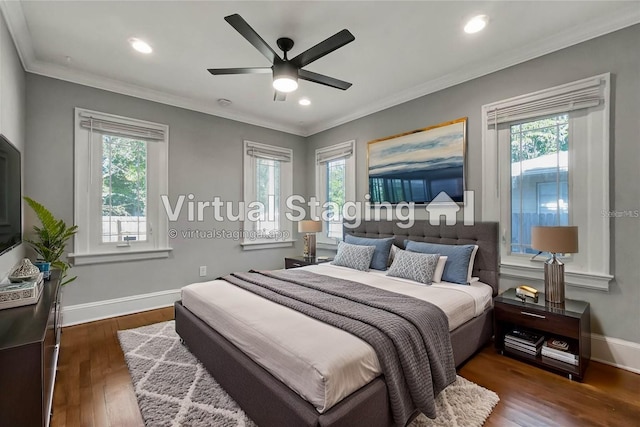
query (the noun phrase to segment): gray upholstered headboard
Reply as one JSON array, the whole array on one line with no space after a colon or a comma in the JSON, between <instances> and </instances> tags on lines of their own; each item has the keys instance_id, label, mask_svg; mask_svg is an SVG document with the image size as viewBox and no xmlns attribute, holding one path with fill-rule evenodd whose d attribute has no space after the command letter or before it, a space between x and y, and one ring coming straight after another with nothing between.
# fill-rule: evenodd
<instances>
[{"instance_id":1,"label":"gray upholstered headboard","mask_svg":"<svg viewBox=\"0 0 640 427\"><path fill-rule=\"evenodd\" d=\"M494 290L493 295L497 295L499 288L499 261L498 222L476 222L472 227L459 224L449 226L444 224L436 226L431 225L428 220L416 220L411 228L400 228L395 221L363 221L358 227L350 228L345 226L344 230L346 234L351 234L355 236L377 238L394 236L396 245L404 249L404 240L410 240L435 243L450 244L475 244L479 246L476 256L472 275L479 277L481 281L492 286Z\"/></svg>"}]
</instances>

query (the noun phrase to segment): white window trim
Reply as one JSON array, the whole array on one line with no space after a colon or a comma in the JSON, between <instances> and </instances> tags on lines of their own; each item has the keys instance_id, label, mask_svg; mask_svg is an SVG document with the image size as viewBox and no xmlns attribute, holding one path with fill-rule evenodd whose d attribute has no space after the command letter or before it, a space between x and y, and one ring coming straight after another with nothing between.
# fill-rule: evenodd
<instances>
[{"instance_id":1,"label":"white window trim","mask_svg":"<svg viewBox=\"0 0 640 427\"><path fill-rule=\"evenodd\" d=\"M506 203L500 200L504 187L499 160L500 153L494 121L497 111L553 96L575 92L576 88L601 87L602 108L595 108L575 120L581 121L580 127L586 129L585 134L578 134L570 127L570 144L569 149L570 165L581 164L589 173L580 188L586 188L588 208L585 212L576 212L570 207L571 223L579 227L579 250L565 266L565 280L568 285L607 291L613 277L610 273L610 219L601 213L609 210L610 191L609 184L610 73L606 73L589 78L482 106L482 218L486 221L499 221L502 235L500 247L501 258L500 271L502 276L539 280L544 277L542 261L539 257L532 261L529 255L512 255L508 253L510 245L506 228L510 226L500 219L504 215ZM543 112L549 114L562 113L582 106L572 103L563 108L555 106ZM569 185L570 192L574 194L574 188L570 170ZM583 148L577 152L574 147L578 140ZM588 101L581 108L592 108ZM516 115L503 121L517 120Z\"/></svg>"},{"instance_id":2,"label":"white window trim","mask_svg":"<svg viewBox=\"0 0 640 427\"><path fill-rule=\"evenodd\" d=\"M168 240L168 220L160 201L160 195L168 193L168 150L169 130L167 125L140 120L79 108L75 108L74 179L74 222L78 227L78 232L74 237L74 253L67 255L74 260L74 265L82 265L163 258L167 258L172 250ZM155 136L164 135L164 140L156 140L149 144L157 144L147 171L148 175L147 180L153 183L154 190L148 194L147 212L153 220L149 241L130 245L98 244L97 229L91 217L91 208L89 195L92 172L95 180L97 172L92 170L90 144L91 132L81 127L79 121L86 116L150 130Z\"/></svg>"},{"instance_id":3,"label":"white window trim","mask_svg":"<svg viewBox=\"0 0 640 427\"><path fill-rule=\"evenodd\" d=\"M316 196L321 206L327 201L326 186L327 177L325 164L320 162L320 159L329 153L335 153L339 155L342 152L351 152L351 154L345 157L346 177L346 184L345 201L355 201L356 195L356 140L348 141L317 149L315 155L316 172L315 177ZM318 247L328 249L336 249L338 244L338 239L331 239L326 236L325 225L323 221L323 228L322 232L317 234L316 241ZM321 209L311 214L316 218L321 219Z\"/></svg>"},{"instance_id":4,"label":"white window trim","mask_svg":"<svg viewBox=\"0 0 640 427\"><path fill-rule=\"evenodd\" d=\"M259 143L254 141L244 140L243 147L243 189L245 209L249 211L249 203L256 200L255 187L255 170L254 157L248 154L249 149L253 148L276 155L280 154L290 159L290 168L281 168L280 173L280 232L292 236L292 223L287 214L292 211L287 207L286 198L293 194L293 150L288 148L281 147ZM295 241L290 237L284 240L266 239L247 239L243 230L253 230L253 225L245 221L241 224L244 238L240 244L243 251L265 249L292 247Z\"/></svg>"}]
</instances>

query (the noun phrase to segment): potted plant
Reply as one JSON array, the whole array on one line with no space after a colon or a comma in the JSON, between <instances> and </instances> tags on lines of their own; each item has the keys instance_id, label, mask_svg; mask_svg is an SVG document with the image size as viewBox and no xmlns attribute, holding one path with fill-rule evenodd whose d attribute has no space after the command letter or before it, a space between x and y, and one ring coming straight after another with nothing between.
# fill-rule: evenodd
<instances>
[{"instance_id":1,"label":"potted plant","mask_svg":"<svg viewBox=\"0 0 640 427\"><path fill-rule=\"evenodd\" d=\"M64 256L65 247L67 242L77 233L77 226L67 226L63 220L59 220L54 217L52 213L41 204L30 198L25 196L24 199L36 214L41 224L41 227L36 226L32 227L35 234L34 239L25 239L25 241L31 245L43 262L50 263L51 268L60 270L60 275L61 285L63 286L75 280L77 276L71 278L66 280L68 270L71 266Z\"/></svg>"}]
</instances>

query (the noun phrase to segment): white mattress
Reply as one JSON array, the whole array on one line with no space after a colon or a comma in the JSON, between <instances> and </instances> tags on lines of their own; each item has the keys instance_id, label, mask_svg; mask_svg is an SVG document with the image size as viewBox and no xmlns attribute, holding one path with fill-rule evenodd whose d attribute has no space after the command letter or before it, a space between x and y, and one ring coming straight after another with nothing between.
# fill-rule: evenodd
<instances>
[{"instance_id":1,"label":"white mattress","mask_svg":"<svg viewBox=\"0 0 640 427\"><path fill-rule=\"evenodd\" d=\"M322 414L345 397L367 384L382 372L374 350L369 344L344 331L272 302L221 280L191 284L182 289L182 302L185 307L213 328L256 362L314 406ZM427 286L407 280L389 277L383 272L372 271L368 273L326 264L304 267L308 271L358 282L429 301L439 306L448 317L450 331L481 313L492 304L492 287L479 281L467 286L451 284L444 282Z\"/></svg>"}]
</instances>

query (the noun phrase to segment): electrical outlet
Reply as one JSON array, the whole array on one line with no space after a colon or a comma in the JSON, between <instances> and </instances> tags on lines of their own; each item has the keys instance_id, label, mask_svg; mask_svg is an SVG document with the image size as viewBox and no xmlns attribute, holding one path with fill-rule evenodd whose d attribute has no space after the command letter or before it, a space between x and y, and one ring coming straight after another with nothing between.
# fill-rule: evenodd
<instances>
[{"instance_id":1,"label":"electrical outlet","mask_svg":"<svg viewBox=\"0 0 640 427\"><path fill-rule=\"evenodd\" d=\"M207 274L207 267L205 266L200 266L199 269L199 273L200 277L205 277Z\"/></svg>"}]
</instances>

